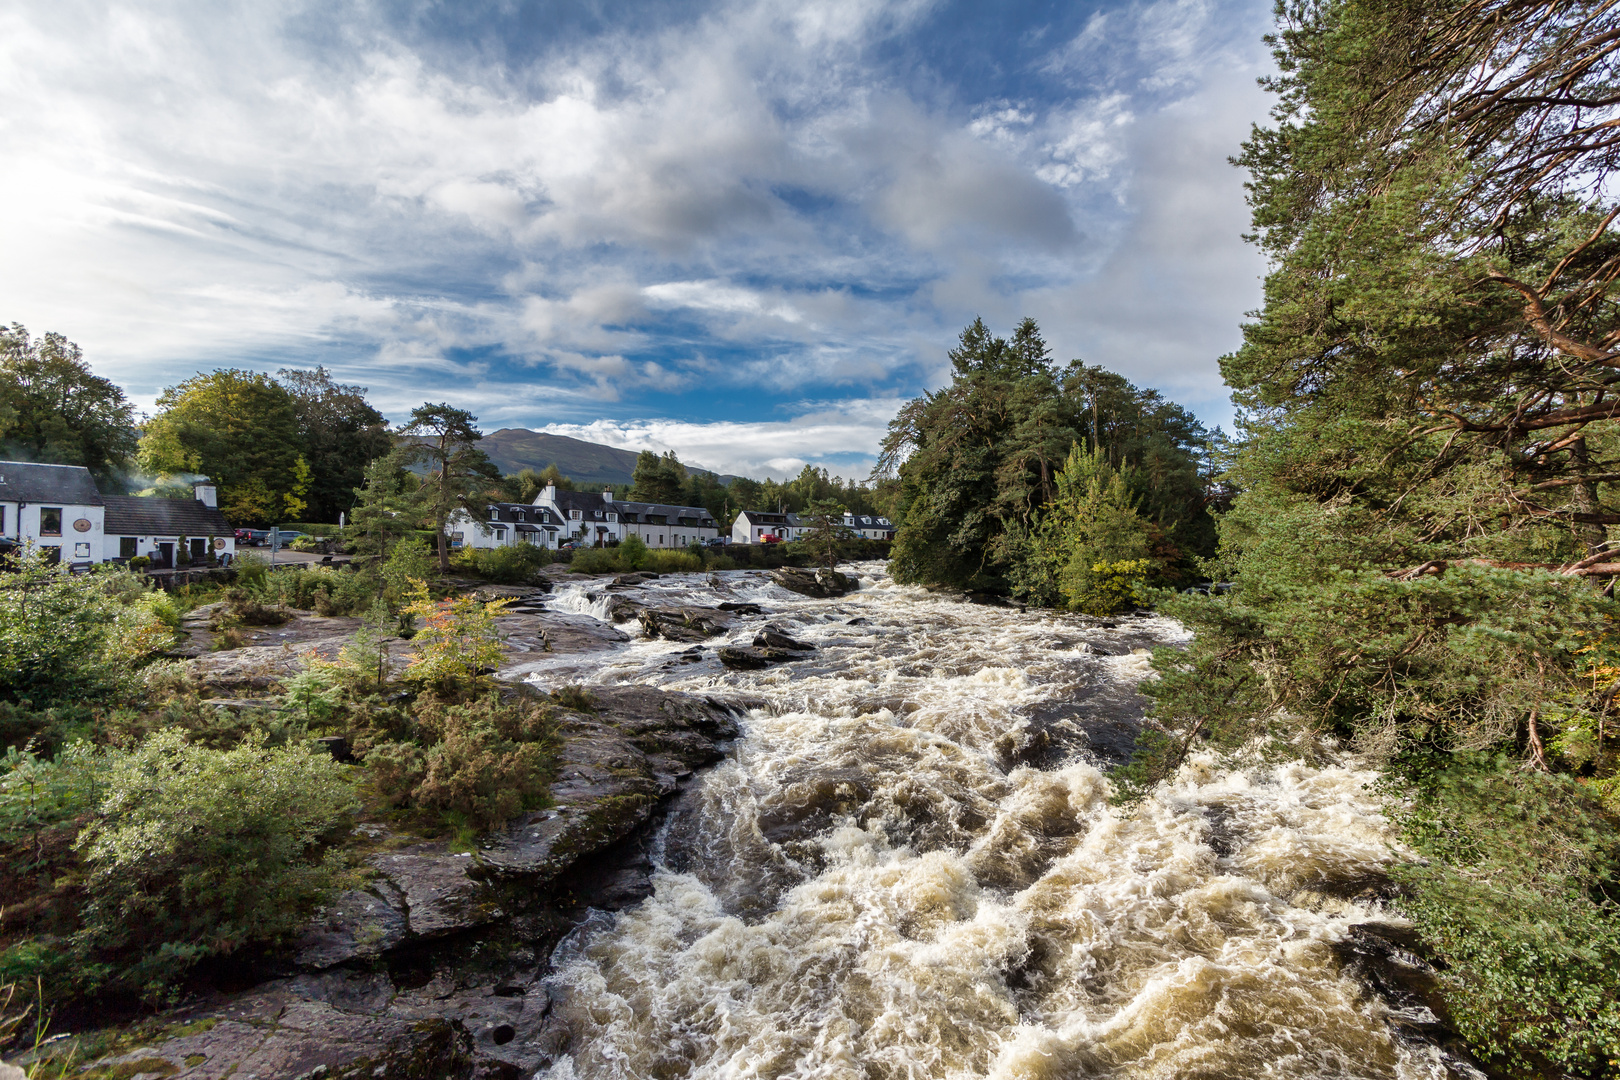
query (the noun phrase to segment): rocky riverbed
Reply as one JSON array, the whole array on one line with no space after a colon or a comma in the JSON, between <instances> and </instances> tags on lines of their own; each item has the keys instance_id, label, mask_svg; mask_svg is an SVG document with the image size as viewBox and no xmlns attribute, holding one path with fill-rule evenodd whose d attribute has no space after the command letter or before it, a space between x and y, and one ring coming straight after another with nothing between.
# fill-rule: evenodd
<instances>
[{"instance_id":1,"label":"rocky riverbed","mask_svg":"<svg viewBox=\"0 0 1620 1080\"><path fill-rule=\"evenodd\" d=\"M587 578L559 573L540 588L480 588L515 601L499 619L507 646L498 675L515 694L587 685L592 710L565 710L553 808L512 821L469 853L367 824L353 840L368 879L335 900L260 984L194 1001L164 1018L171 1034L95 1064L101 1076L637 1078L656 1076L1253 1076L1438 1077L1471 1075L1429 1008L1427 975L1380 896L1390 836L1355 764L1228 769L1202 761L1132 814L1110 807L1102 769L1125 760L1141 724L1147 649L1184 640L1178 625L1141 614L1112 621L1049 615L893 586L874 563L847 578L801 572ZM227 703L252 699L311 652L336 653L355 623L303 614L228 652L209 651L208 612L193 616L194 668Z\"/></svg>"}]
</instances>

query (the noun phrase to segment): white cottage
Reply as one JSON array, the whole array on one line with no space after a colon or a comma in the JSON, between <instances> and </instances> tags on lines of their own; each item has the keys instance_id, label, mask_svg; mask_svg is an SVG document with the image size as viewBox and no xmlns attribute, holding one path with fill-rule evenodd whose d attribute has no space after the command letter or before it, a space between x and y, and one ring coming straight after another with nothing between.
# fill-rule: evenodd
<instances>
[{"instance_id":1,"label":"white cottage","mask_svg":"<svg viewBox=\"0 0 1620 1080\"><path fill-rule=\"evenodd\" d=\"M197 481L193 500L153 497L103 496L86 467L0 461L0 537L43 549L48 556L80 567L148 555L156 568L172 568L182 553L193 561L235 552L234 530L218 509L216 488L205 479Z\"/></svg>"},{"instance_id":2,"label":"white cottage","mask_svg":"<svg viewBox=\"0 0 1620 1080\"><path fill-rule=\"evenodd\" d=\"M484 511L486 517L479 519L465 509L458 511L450 517L451 547L496 548L519 544L529 544L555 550L558 546L563 532L563 521L554 510L544 506L516 503L490 503Z\"/></svg>"}]
</instances>

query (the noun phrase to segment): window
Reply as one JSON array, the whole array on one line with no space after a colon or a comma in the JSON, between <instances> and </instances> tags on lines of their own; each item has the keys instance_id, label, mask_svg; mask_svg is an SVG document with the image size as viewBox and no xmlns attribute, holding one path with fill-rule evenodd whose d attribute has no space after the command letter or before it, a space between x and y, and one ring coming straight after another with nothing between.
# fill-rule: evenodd
<instances>
[{"instance_id":1,"label":"window","mask_svg":"<svg viewBox=\"0 0 1620 1080\"><path fill-rule=\"evenodd\" d=\"M515 512L515 520L519 522L524 522L526 519L526 511L519 510Z\"/></svg>"},{"instance_id":2,"label":"window","mask_svg":"<svg viewBox=\"0 0 1620 1080\"><path fill-rule=\"evenodd\" d=\"M134 558L137 554L137 537L121 537L119 554L120 558L127 559Z\"/></svg>"},{"instance_id":3,"label":"window","mask_svg":"<svg viewBox=\"0 0 1620 1080\"><path fill-rule=\"evenodd\" d=\"M609 512L607 515L607 520L610 522L616 522L618 519L618 514Z\"/></svg>"},{"instance_id":4,"label":"window","mask_svg":"<svg viewBox=\"0 0 1620 1080\"><path fill-rule=\"evenodd\" d=\"M39 512L39 536L61 536L63 510L59 507L42 507Z\"/></svg>"},{"instance_id":5,"label":"window","mask_svg":"<svg viewBox=\"0 0 1620 1080\"><path fill-rule=\"evenodd\" d=\"M498 508L491 507L489 510L489 521L499 521L499 512Z\"/></svg>"},{"instance_id":6,"label":"window","mask_svg":"<svg viewBox=\"0 0 1620 1080\"><path fill-rule=\"evenodd\" d=\"M579 510L570 510L569 512L571 520L577 521L582 519L582 512Z\"/></svg>"},{"instance_id":7,"label":"window","mask_svg":"<svg viewBox=\"0 0 1620 1080\"><path fill-rule=\"evenodd\" d=\"M0 504L0 535L4 535L5 531L5 517L6 507Z\"/></svg>"},{"instance_id":8,"label":"window","mask_svg":"<svg viewBox=\"0 0 1620 1080\"><path fill-rule=\"evenodd\" d=\"M47 564L55 564L60 562L61 550L60 546L42 546L37 549L40 556Z\"/></svg>"}]
</instances>

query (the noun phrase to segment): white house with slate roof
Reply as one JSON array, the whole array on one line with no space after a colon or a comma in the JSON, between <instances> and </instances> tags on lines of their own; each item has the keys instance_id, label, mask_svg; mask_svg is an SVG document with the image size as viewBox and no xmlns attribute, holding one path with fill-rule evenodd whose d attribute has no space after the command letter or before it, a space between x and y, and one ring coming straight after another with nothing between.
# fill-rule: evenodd
<instances>
[{"instance_id":1,"label":"white house with slate roof","mask_svg":"<svg viewBox=\"0 0 1620 1080\"><path fill-rule=\"evenodd\" d=\"M464 510L458 511L450 517L452 547L495 548L519 544L527 544L554 549L558 548L563 531L563 521L554 510L544 506L516 503L490 503L485 511L486 519L476 519L472 513Z\"/></svg>"},{"instance_id":2,"label":"white house with slate roof","mask_svg":"<svg viewBox=\"0 0 1620 1080\"><path fill-rule=\"evenodd\" d=\"M549 485L536 496L533 506L546 508L557 515L562 525L560 543L574 542L584 546L602 546L619 542L623 537L623 524L618 508L611 505L612 495L560 490L554 485Z\"/></svg>"},{"instance_id":3,"label":"white house with slate roof","mask_svg":"<svg viewBox=\"0 0 1620 1080\"><path fill-rule=\"evenodd\" d=\"M741 511L734 522L731 535L734 543L756 544L766 542L765 537L774 536L783 541L793 541L801 539L813 529L814 525L808 518L792 513L777 513L761 511ZM893 540L895 530L888 518L845 513L843 520L843 528L860 537L871 539Z\"/></svg>"},{"instance_id":4,"label":"white house with slate roof","mask_svg":"<svg viewBox=\"0 0 1620 1080\"><path fill-rule=\"evenodd\" d=\"M682 548L694 543L704 543L719 536L719 524L706 508L668 504L655 504L613 499L612 492L604 492L604 503L617 511L623 528L621 539L636 534L651 548Z\"/></svg>"},{"instance_id":5,"label":"white house with slate roof","mask_svg":"<svg viewBox=\"0 0 1620 1080\"><path fill-rule=\"evenodd\" d=\"M203 477L194 486L194 500L101 495L86 467L0 461L0 536L53 553L59 561L85 566L143 555L150 557L157 568L172 568L182 551L194 561L235 552L234 530L218 509L216 488Z\"/></svg>"}]
</instances>

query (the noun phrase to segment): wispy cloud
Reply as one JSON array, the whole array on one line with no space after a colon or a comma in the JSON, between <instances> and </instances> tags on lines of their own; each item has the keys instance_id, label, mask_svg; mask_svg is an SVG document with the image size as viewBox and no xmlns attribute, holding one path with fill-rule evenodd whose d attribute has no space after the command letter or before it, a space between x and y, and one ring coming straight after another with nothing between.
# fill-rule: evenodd
<instances>
[{"instance_id":1,"label":"wispy cloud","mask_svg":"<svg viewBox=\"0 0 1620 1080\"><path fill-rule=\"evenodd\" d=\"M1081 355L1220 411L1215 361L1258 296L1258 261L1241 246L1241 189L1224 161L1263 106L1251 84L1261 65L1262 4L1189 0L1097 5L1050 26L1009 14L994 40L966 41L969 6L928 2L737 0L649 9L640 33L628 18L525 37L504 5L447 9L437 32L365 3L107 3L25 0L0 11L0 129L10 150L0 177L1 317L67 333L141 401L200 367L326 364L397 415L427 397L461 402L502 423L604 425L603 432L688 433L717 422L716 452L731 462L819 461L856 443L808 444L752 416L808 396L891 404L938 381L955 331L977 314L1003 327L1025 313L1041 319L1059 356ZM932 60L948 48L998 56L967 75ZM819 438L844 440L853 429L805 417Z\"/></svg>"}]
</instances>

